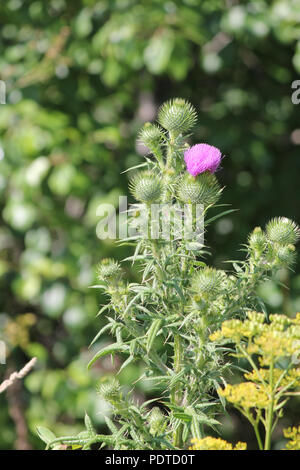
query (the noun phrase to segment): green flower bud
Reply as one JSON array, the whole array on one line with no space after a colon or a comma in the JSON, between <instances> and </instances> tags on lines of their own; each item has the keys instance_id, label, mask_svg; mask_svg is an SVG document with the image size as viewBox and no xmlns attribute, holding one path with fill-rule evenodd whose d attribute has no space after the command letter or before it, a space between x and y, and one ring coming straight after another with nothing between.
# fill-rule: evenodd
<instances>
[{"instance_id":1,"label":"green flower bud","mask_svg":"<svg viewBox=\"0 0 300 470\"><path fill-rule=\"evenodd\" d=\"M116 379L113 379L112 381L104 383L99 385L97 389L98 394L104 399L109 402L115 402L120 400L121 396L120 384L119 383Z\"/></svg>"},{"instance_id":2,"label":"green flower bud","mask_svg":"<svg viewBox=\"0 0 300 470\"><path fill-rule=\"evenodd\" d=\"M160 434L164 431L165 427L164 421L165 421L164 415L162 413L158 407L154 407L151 411L149 415L149 417L150 433L154 436Z\"/></svg>"},{"instance_id":3,"label":"green flower bud","mask_svg":"<svg viewBox=\"0 0 300 470\"><path fill-rule=\"evenodd\" d=\"M295 263L296 259L295 245L288 244L290 245L279 246L277 251L276 253L277 259L279 263L280 264L287 267L291 266Z\"/></svg>"},{"instance_id":4,"label":"green flower bud","mask_svg":"<svg viewBox=\"0 0 300 470\"><path fill-rule=\"evenodd\" d=\"M196 293L203 296L209 296L217 294L221 292L227 280L227 277L225 272L221 270L217 270L210 267L206 267L196 272L192 279L191 284L192 290Z\"/></svg>"},{"instance_id":5,"label":"green flower bud","mask_svg":"<svg viewBox=\"0 0 300 470\"><path fill-rule=\"evenodd\" d=\"M196 179L192 176L187 174L182 178L178 185L177 190L177 195L179 200L184 203L191 203L202 204L206 206L213 204L217 202L221 194L222 190L214 174L212 174L209 172L205 172L199 175L198 175Z\"/></svg>"},{"instance_id":6,"label":"green flower bud","mask_svg":"<svg viewBox=\"0 0 300 470\"><path fill-rule=\"evenodd\" d=\"M262 227L256 227L250 235L249 238L248 242L250 247L251 248L260 252L262 252L264 249L266 245L266 237L264 233L261 228Z\"/></svg>"},{"instance_id":7,"label":"green flower bud","mask_svg":"<svg viewBox=\"0 0 300 470\"><path fill-rule=\"evenodd\" d=\"M138 201L151 204L157 202L160 198L162 194L163 188L162 183L158 176L153 174L148 171L144 171L139 173L134 176L130 182L130 190L133 195Z\"/></svg>"},{"instance_id":8,"label":"green flower bud","mask_svg":"<svg viewBox=\"0 0 300 470\"><path fill-rule=\"evenodd\" d=\"M119 264L119 263L112 259L108 258L101 260L101 262L98 266L97 271L97 275L99 280L102 281L114 280L120 276L121 272L121 268Z\"/></svg>"},{"instance_id":9,"label":"green flower bud","mask_svg":"<svg viewBox=\"0 0 300 470\"><path fill-rule=\"evenodd\" d=\"M163 139L163 133L159 127L155 125L148 122L146 122L140 131L139 136L139 140L145 144L150 150L155 149L160 145Z\"/></svg>"},{"instance_id":10,"label":"green flower bud","mask_svg":"<svg viewBox=\"0 0 300 470\"><path fill-rule=\"evenodd\" d=\"M267 225L266 230L267 236L270 241L273 242L284 245L292 244L296 243L300 236L300 230L297 224L291 220L287 218L280 217L272 219Z\"/></svg>"},{"instance_id":11,"label":"green flower bud","mask_svg":"<svg viewBox=\"0 0 300 470\"><path fill-rule=\"evenodd\" d=\"M158 115L158 120L161 125L166 129L171 132L180 133L184 133L188 131L195 123L197 119L197 114L195 108L189 103L183 99L177 98L164 103L160 108Z\"/></svg>"}]
</instances>

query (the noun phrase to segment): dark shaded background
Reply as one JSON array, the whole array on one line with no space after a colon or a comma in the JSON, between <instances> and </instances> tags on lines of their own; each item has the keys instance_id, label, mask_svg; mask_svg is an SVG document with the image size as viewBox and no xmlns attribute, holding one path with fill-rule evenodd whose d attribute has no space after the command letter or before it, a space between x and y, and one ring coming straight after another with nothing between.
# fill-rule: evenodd
<instances>
[{"instance_id":1,"label":"dark shaded background","mask_svg":"<svg viewBox=\"0 0 300 470\"><path fill-rule=\"evenodd\" d=\"M99 304L106 301L98 292L87 288L94 282L96 264L103 256L125 257L128 253L110 241L100 241L96 235L98 205L107 201L118 206L118 195L127 193L127 175L120 175L123 170L142 161L143 148L136 144L136 135L143 122L154 119L158 105L167 99L179 96L191 101L198 110L199 120L193 139L194 143L204 141L219 147L225 156L219 178L225 189L222 202L230 204L239 211L212 226L207 236L215 265L225 267L223 260L240 258L243 254L240 249L250 230L276 215L284 215L300 222L299 194L300 144L299 106L291 103L292 82L300 76L300 4L298 0L256 1L215 0L147 1L124 0L38 1L9 0L0 6L0 79L6 83L6 105L0 105L0 201L1 208L0 235L0 338L7 343L7 365L0 365L0 380L10 372L19 368L32 356L38 356L38 365L24 382L0 397L0 448L43 448L35 433L35 425L46 425L59 435L80 432L85 409L92 416L97 427L101 428L107 407L95 392L95 383L100 376L113 373L119 364L105 360L89 374L85 369L92 351L86 348L104 320L95 317ZM291 287L288 291L271 282L261 287L261 293L270 310L292 314L300 309L300 276L282 273L280 278ZM224 420L224 435L230 440L246 440L253 446L252 432L238 415L233 414ZM280 426L299 424L299 400L290 401L288 414ZM129 365L119 377L124 385L132 383L140 374L139 365ZM137 386L137 396L152 395L144 382ZM280 448L282 441L279 429L274 445ZM128 276L136 277L137 273L128 271Z\"/></svg>"}]
</instances>

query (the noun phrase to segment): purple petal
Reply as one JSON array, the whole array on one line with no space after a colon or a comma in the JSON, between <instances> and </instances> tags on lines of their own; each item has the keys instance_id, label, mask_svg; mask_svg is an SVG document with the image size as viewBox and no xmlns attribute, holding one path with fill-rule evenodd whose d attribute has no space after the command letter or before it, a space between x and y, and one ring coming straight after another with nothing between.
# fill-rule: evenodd
<instances>
[{"instance_id":1,"label":"purple petal","mask_svg":"<svg viewBox=\"0 0 300 470\"><path fill-rule=\"evenodd\" d=\"M184 159L187 166L187 170L191 175L195 176L202 173L209 170L212 174L216 171L220 164L222 155L219 149L213 146L204 143L200 143L193 146L184 153Z\"/></svg>"}]
</instances>

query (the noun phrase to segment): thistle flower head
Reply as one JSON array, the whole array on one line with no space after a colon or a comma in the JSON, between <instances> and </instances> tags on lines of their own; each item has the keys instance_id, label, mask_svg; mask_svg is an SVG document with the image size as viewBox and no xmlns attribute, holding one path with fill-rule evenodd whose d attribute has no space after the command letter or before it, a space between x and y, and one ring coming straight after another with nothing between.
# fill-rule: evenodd
<instances>
[{"instance_id":1,"label":"thistle flower head","mask_svg":"<svg viewBox=\"0 0 300 470\"><path fill-rule=\"evenodd\" d=\"M165 103L160 107L158 115L158 120L162 127L166 129L171 132L180 133L184 133L188 131L195 123L197 119L197 114L195 108L188 102L180 98L176 98Z\"/></svg>"},{"instance_id":2,"label":"thistle flower head","mask_svg":"<svg viewBox=\"0 0 300 470\"><path fill-rule=\"evenodd\" d=\"M187 170L191 175L196 176L204 172L208 171L212 173L216 171L220 164L221 160L221 153L219 149L213 146L204 143L200 143L193 146L184 152L184 159L187 166Z\"/></svg>"},{"instance_id":3,"label":"thistle flower head","mask_svg":"<svg viewBox=\"0 0 300 470\"><path fill-rule=\"evenodd\" d=\"M139 140L145 144L150 150L154 147L155 148L162 142L163 138L163 133L159 127L157 125L146 122L140 131L139 136Z\"/></svg>"},{"instance_id":4,"label":"thistle flower head","mask_svg":"<svg viewBox=\"0 0 300 470\"><path fill-rule=\"evenodd\" d=\"M155 436L162 433L164 429L164 423L165 419L163 414L158 407L155 407L150 411L148 419L150 427L150 433Z\"/></svg>"},{"instance_id":5,"label":"thistle flower head","mask_svg":"<svg viewBox=\"0 0 300 470\"><path fill-rule=\"evenodd\" d=\"M291 220L283 217L273 219L267 224L266 229L267 236L270 241L283 245L294 244L297 242L300 236L300 230L297 224Z\"/></svg>"},{"instance_id":6,"label":"thistle flower head","mask_svg":"<svg viewBox=\"0 0 300 470\"><path fill-rule=\"evenodd\" d=\"M163 189L161 180L155 175L148 171L144 171L137 174L131 179L129 187L131 192L136 199L141 202L146 203L153 203L159 200L162 194Z\"/></svg>"},{"instance_id":7,"label":"thistle flower head","mask_svg":"<svg viewBox=\"0 0 300 470\"><path fill-rule=\"evenodd\" d=\"M287 267L291 266L295 263L296 259L295 245L288 244L290 245L285 245L281 246L277 249L276 254L278 260L280 264Z\"/></svg>"},{"instance_id":8,"label":"thistle flower head","mask_svg":"<svg viewBox=\"0 0 300 470\"><path fill-rule=\"evenodd\" d=\"M121 268L118 262L110 258L104 258L99 264L97 270L97 275L99 280L102 281L108 280L115 279L119 276L121 272Z\"/></svg>"},{"instance_id":9,"label":"thistle flower head","mask_svg":"<svg viewBox=\"0 0 300 470\"><path fill-rule=\"evenodd\" d=\"M263 251L265 247L266 243L266 237L264 233L261 228L262 227L256 227L250 235L248 241L250 247L254 249L259 251Z\"/></svg>"},{"instance_id":10,"label":"thistle flower head","mask_svg":"<svg viewBox=\"0 0 300 470\"><path fill-rule=\"evenodd\" d=\"M211 204L215 204L218 200L221 194L221 188L215 176L209 172L205 172L196 179L189 175L185 175L181 180L178 185L177 190L177 195L179 200L184 203L191 203L202 204L206 206Z\"/></svg>"},{"instance_id":11,"label":"thistle flower head","mask_svg":"<svg viewBox=\"0 0 300 470\"><path fill-rule=\"evenodd\" d=\"M99 385L97 389L98 394L104 399L110 402L111 401L118 399L120 396L120 386L119 382L115 379L112 380L112 381L100 384Z\"/></svg>"},{"instance_id":12,"label":"thistle flower head","mask_svg":"<svg viewBox=\"0 0 300 470\"><path fill-rule=\"evenodd\" d=\"M191 286L193 291L194 291L198 294L206 296L215 295L221 292L223 286L226 281L226 275L224 271L215 269L210 267L206 267L196 272L196 273L192 279Z\"/></svg>"}]
</instances>

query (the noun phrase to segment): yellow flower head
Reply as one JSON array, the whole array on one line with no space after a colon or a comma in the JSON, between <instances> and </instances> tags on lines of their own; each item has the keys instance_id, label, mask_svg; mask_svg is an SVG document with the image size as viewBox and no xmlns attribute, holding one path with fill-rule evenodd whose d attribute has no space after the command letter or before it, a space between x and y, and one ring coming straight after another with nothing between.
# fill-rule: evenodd
<instances>
[{"instance_id":1,"label":"yellow flower head","mask_svg":"<svg viewBox=\"0 0 300 470\"><path fill-rule=\"evenodd\" d=\"M245 443L239 442L234 446L230 443L220 438L206 437L202 439L199 439L195 438L191 440L192 446L188 448L190 449L188 450L246 450L247 446L247 444Z\"/></svg>"},{"instance_id":2,"label":"yellow flower head","mask_svg":"<svg viewBox=\"0 0 300 470\"><path fill-rule=\"evenodd\" d=\"M300 450L300 426L297 427L299 428L295 427L286 429L283 431L285 437L290 439L290 440L286 445L286 450Z\"/></svg>"},{"instance_id":3,"label":"yellow flower head","mask_svg":"<svg viewBox=\"0 0 300 470\"><path fill-rule=\"evenodd\" d=\"M239 384L233 385L227 385L223 390L221 389L218 390L219 395L223 396L230 402L243 409L256 408L267 408L269 404L269 396L263 388L256 384L252 382L244 382Z\"/></svg>"}]
</instances>

